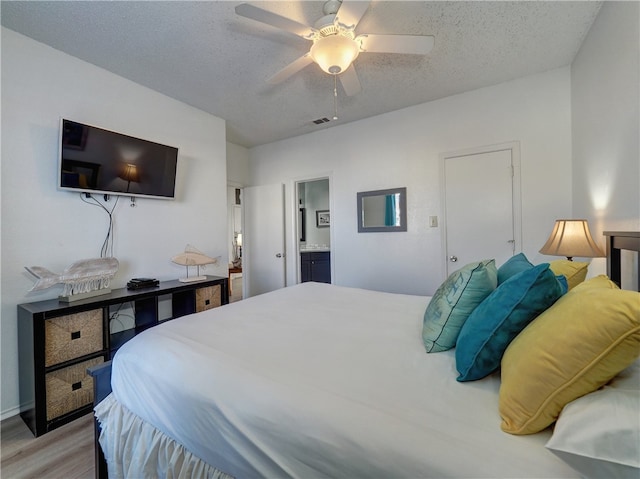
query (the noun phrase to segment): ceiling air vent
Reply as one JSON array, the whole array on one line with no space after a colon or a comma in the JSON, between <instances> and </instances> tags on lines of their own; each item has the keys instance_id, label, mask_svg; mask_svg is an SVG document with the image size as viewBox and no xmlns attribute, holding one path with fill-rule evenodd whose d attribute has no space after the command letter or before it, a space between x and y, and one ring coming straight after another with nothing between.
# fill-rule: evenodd
<instances>
[{"instance_id":1,"label":"ceiling air vent","mask_svg":"<svg viewBox=\"0 0 640 479\"><path fill-rule=\"evenodd\" d=\"M321 124L325 123L330 121L331 120L325 117L319 119L313 120L313 123L318 125Z\"/></svg>"}]
</instances>

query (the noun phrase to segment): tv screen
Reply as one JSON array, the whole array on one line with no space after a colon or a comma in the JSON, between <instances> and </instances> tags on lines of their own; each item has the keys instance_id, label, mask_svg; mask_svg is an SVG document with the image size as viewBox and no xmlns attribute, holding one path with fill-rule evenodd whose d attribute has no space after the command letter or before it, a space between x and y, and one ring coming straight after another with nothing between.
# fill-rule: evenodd
<instances>
[{"instance_id":1,"label":"tv screen","mask_svg":"<svg viewBox=\"0 0 640 479\"><path fill-rule=\"evenodd\" d=\"M60 135L59 189L81 192L150 197L166 199L175 198L175 186L178 152L177 148L164 145L65 119L61 119Z\"/></svg>"}]
</instances>

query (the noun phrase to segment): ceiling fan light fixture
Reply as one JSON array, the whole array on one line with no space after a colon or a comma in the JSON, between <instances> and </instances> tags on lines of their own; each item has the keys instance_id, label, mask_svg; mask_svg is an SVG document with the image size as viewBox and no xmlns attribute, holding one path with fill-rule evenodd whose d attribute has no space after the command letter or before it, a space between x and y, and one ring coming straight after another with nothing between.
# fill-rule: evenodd
<instances>
[{"instance_id":1,"label":"ceiling fan light fixture","mask_svg":"<svg viewBox=\"0 0 640 479\"><path fill-rule=\"evenodd\" d=\"M360 51L360 46L358 42L352 38L339 34L335 34L329 36L321 37L315 40L310 52L311 57L320 67L324 71L329 74L336 75L346 70L357 57Z\"/></svg>"}]
</instances>

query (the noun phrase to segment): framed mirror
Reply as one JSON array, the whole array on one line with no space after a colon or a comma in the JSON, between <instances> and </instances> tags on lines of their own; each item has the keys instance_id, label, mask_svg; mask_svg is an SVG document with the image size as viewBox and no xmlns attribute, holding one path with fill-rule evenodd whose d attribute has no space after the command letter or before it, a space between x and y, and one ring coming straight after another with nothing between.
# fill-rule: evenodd
<instances>
[{"instance_id":1,"label":"framed mirror","mask_svg":"<svg viewBox=\"0 0 640 479\"><path fill-rule=\"evenodd\" d=\"M406 192L406 188L394 188L390 189L362 192L357 192L357 206L358 232L402 232L407 231Z\"/></svg>"}]
</instances>

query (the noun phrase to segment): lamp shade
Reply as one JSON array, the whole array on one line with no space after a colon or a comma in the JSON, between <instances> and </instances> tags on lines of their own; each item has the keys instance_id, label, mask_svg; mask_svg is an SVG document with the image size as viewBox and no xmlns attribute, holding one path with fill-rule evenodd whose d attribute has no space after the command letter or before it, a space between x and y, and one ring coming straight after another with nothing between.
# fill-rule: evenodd
<instances>
[{"instance_id":1,"label":"lamp shade","mask_svg":"<svg viewBox=\"0 0 640 479\"><path fill-rule=\"evenodd\" d=\"M341 34L336 34L316 39L310 50L311 57L320 67L325 72L331 74L336 75L346 70L357 57L360 49L357 41Z\"/></svg>"},{"instance_id":2,"label":"lamp shade","mask_svg":"<svg viewBox=\"0 0 640 479\"><path fill-rule=\"evenodd\" d=\"M546 255L560 256L564 256L571 260L574 257L603 257L605 254L592 238L589 228L587 220L581 219L560 219L555 222L554 227L547 241L539 252Z\"/></svg>"},{"instance_id":3,"label":"lamp shade","mask_svg":"<svg viewBox=\"0 0 640 479\"><path fill-rule=\"evenodd\" d=\"M121 173L119 176L126 181L131 182L139 182L139 172L137 166L133 164L125 164L122 169Z\"/></svg>"}]
</instances>

